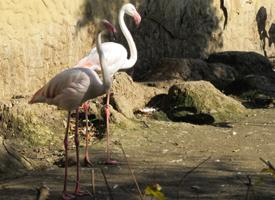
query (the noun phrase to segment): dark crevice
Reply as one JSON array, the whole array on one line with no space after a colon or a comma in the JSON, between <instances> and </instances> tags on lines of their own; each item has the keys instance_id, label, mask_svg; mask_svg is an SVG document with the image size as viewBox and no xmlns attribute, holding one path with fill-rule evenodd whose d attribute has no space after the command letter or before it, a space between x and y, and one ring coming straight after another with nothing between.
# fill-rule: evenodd
<instances>
[{"instance_id":1,"label":"dark crevice","mask_svg":"<svg viewBox=\"0 0 275 200\"><path fill-rule=\"evenodd\" d=\"M228 22L228 13L227 9L224 4L224 0L220 0L220 7L223 12L225 19L223 28L224 30Z\"/></svg>"},{"instance_id":2,"label":"dark crevice","mask_svg":"<svg viewBox=\"0 0 275 200\"><path fill-rule=\"evenodd\" d=\"M258 29L258 33L261 41L263 42L263 46L262 48L264 52L265 57L267 57L266 48L266 44L265 39L269 37L268 36L266 29L267 12L265 7L262 6L258 11L256 16L256 20Z\"/></svg>"},{"instance_id":3,"label":"dark crevice","mask_svg":"<svg viewBox=\"0 0 275 200\"><path fill-rule=\"evenodd\" d=\"M272 24L268 32L269 36L269 47L271 47L273 43L275 46L275 23L272 23Z\"/></svg>"},{"instance_id":4,"label":"dark crevice","mask_svg":"<svg viewBox=\"0 0 275 200\"><path fill-rule=\"evenodd\" d=\"M146 18L144 16L143 20L145 19L149 20L159 25L171 38L181 40L186 40L185 38L181 38L177 36L171 31L162 24L157 20L153 18L146 17Z\"/></svg>"}]
</instances>

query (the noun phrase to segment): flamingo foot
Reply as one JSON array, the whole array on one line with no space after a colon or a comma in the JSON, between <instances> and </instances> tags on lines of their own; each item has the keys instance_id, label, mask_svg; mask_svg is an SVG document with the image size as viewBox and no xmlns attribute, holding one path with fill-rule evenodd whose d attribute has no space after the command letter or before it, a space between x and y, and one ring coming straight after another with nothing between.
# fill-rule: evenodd
<instances>
[{"instance_id":1,"label":"flamingo foot","mask_svg":"<svg viewBox=\"0 0 275 200\"><path fill-rule=\"evenodd\" d=\"M107 160L106 160L104 164L107 165L119 165L119 162L116 160L109 159Z\"/></svg>"},{"instance_id":2,"label":"flamingo foot","mask_svg":"<svg viewBox=\"0 0 275 200\"><path fill-rule=\"evenodd\" d=\"M68 193L69 192L63 192L62 195L62 199L65 200L71 200L76 198L76 196Z\"/></svg>"},{"instance_id":3,"label":"flamingo foot","mask_svg":"<svg viewBox=\"0 0 275 200\"><path fill-rule=\"evenodd\" d=\"M88 196L92 197L93 196L89 191L85 191L77 190L77 192L76 190L74 194L79 197Z\"/></svg>"},{"instance_id":4,"label":"flamingo foot","mask_svg":"<svg viewBox=\"0 0 275 200\"><path fill-rule=\"evenodd\" d=\"M84 165L88 167L93 167L93 166L90 160L86 155L84 158Z\"/></svg>"}]
</instances>

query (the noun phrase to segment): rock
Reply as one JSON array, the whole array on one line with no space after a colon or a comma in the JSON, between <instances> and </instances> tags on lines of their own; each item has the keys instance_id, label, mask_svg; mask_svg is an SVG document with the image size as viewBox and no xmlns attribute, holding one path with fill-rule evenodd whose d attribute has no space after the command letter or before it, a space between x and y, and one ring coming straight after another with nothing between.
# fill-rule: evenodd
<instances>
[{"instance_id":1,"label":"rock","mask_svg":"<svg viewBox=\"0 0 275 200\"><path fill-rule=\"evenodd\" d=\"M166 111L170 119L177 121L185 121L200 124L210 124L214 122L217 123L237 120L245 115L247 111L239 102L230 97L226 96L214 87L211 83L204 81L191 81L172 86L169 90L167 102L167 107Z\"/></svg>"},{"instance_id":2,"label":"rock","mask_svg":"<svg viewBox=\"0 0 275 200\"><path fill-rule=\"evenodd\" d=\"M228 94L241 95L246 92L253 91L258 91L263 93L272 95L275 91L275 81L267 77L262 75L257 75L252 74L245 76L236 80L231 83L226 87L225 92Z\"/></svg>"},{"instance_id":3,"label":"rock","mask_svg":"<svg viewBox=\"0 0 275 200\"><path fill-rule=\"evenodd\" d=\"M193 58L186 59L168 58L164 58L160 60L160 62L155 66L157 67L153 68L149 73L148 72L145 78L146 80L155 81L163 81L176 79L185 80L185 81L190 80L196 80L209 79L208 72L207 74L208 68L207 63L200 59L191 59Z\"/></svg>"},{"instance_id":4,"label":"rock","mask_svg":"<svg viewBox=\"0 0 275 200\"><path fill-rule=\"evenodd\" d=\"M205 80L209 81L213 84L218 88L222 90L237 77L237 71L232 67L228 65L220 63L208 63L200 59L184 58L185 59L169 58L161 59L160 63L146 75L145 79L152 81L164 81L176 79L187 81L194 80Z\"/></svg>"},{"instance_id":5,"label":"rock","mask_svg":"<svg viewBox=\"0 0 275 200\"><path fill-rule=\"evenodd\" d=\"M258 108L263 107L269 107L273 105L275 101L275 80L261 75L248 75L244 77L236 80L229 84L224 90L226 94L231 94L240 96L243 99L247 106L258 107Z\"/></svg>"},{"instance_id":6,"label":"rock","mask_svg":"<svg viewBox=\"0 0 275 200\"><path fill-rule=\"evenodd\" d=\"M47 200L49 195L50 195L50 190L48 186L43 184L43 185L38 188L36 188L37 193L36 196L36 200Z\"/></svg>"},{"instance_id":7,"label":"rock","mask_svg":"<svg viewBox=\"0 0 275 200\"><path fill-rule=\"evenodd\" d=\"M38 104L30 105L26 102L29 100L21 98L22 99L13 99L10 101L0 103L1 122L3 126L3 130L6 138L22 138L22 141L28 142L26 143L31 146L40 145L45 145L49 146L53 145L56 141L60 142L60 137L63 138L64 132L64 127L62 123L63 119L66 119L65 112L63 111L58 111L55 107L42 104Z\"/></svg>"},{"instance_id":8,"label":"rock","mask_svg":"<svg viewBox=\"0 0 275 200\"><path fill-rule=\"evenodd\" d=\"M272 65L268 59L262 55L255 52L245 52L231 51L227 51L229 52L225 52L215 53L210 55L207 60L208 63L222 63L230 66L234 68L238 73L238 77L242 77L251 74L264 75L274 74L273 70L272 69Z\"/></svg>"},{"instance_id":9,"label":"rock","mask_svg":"<svg viewBox=\"0 0 275 200\"><path fill-rule=\"evenodd\" d=\"M238 0L234 1L208 0L174 0L172 1L162 0L156 1L146 1L140 4L143 18L140 26L138 30L133 32L135 42L136 42L139 54L138 62L134 69L134 80L140 80L145 81L144 75L153 68L158 67L159 60L166 57L179 58L205 58L212 53L216 52L232 50L245 51L254 51L261 54L265 54L270 57L275 55L274 50L274 16L270 13L274 13L275 9L273 5L273 0L256 0L246 1ZM265 20L255 21L261 9L262 6L266 11Z\"/></svg>"},{"instance_id":10,"label":"rock","mask_svg":"<svg viewBox=\"0 0 275 200\"><path fill-rule=\"evenodd\" d=\"M0 166L0 179L8 178L20 175L26 172L26 170L32 169L32 167L25 157L24 157L16 151L13 149L14 148L7 143L6 143L4 139L0 135L0 161L1 159Z\"/></svg>"},{"instance_id":11,"label":"rock","mask_svg":"<svg viewBox=\"0 0 275 200\"><path fill-rule=\"evenodd\" d=\"M135 118L134 113L137 110L144 107L150 99L158 94L165 93L165 90L153 87L150 87L140 83L134 83L130 76L123 72L116 74L116 75L114 79L112 88L113 94L111 97L110 103L111 103L114 109L121 113L126 117L130 119L131 118Z\"/></svg>"}]
</instances>

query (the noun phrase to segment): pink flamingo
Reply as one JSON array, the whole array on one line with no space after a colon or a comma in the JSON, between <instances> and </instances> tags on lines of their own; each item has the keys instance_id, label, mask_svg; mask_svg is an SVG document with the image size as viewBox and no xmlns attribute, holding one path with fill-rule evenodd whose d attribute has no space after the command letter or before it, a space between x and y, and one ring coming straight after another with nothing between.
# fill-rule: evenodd
<instances>
[{"instance_id":1,"label":"pink flamingo","mask_svg":"<svg viewBox=\"0 0 275 200\"><path fill-rule=\"evenodd\" d=\"M46 103L51 105L55 105L59 107L68 111L67 125L66 130L64 141L65 155L65 171L64 180L63 199L67 200L75 198L75 196L68 193L67 190L67 179L68 157L68 134L71 111L76 110L76 117L75 140L76 149L77 167L77 171L75 191L75 195L85 195L85 193L80 190L80 175L79 170L80 166L79 159L79 151L78 128L78 122L79 106L86 101L90 99L95 98L104 94L110 89L112 81L109 70L106 66L106 57L101 47L101 35L107 32L105 31L98 34L97 45L101 70L103 75L103 81L101 81L97 73L92 68L82 67L76 67L65 70L61 72L54 77L45 85L37 91L29 102L30 104L37 103ZM116 30L106 19L102 23L107 31L112 32Z\"/></svg>"},{"instance_id":2,"label":"pink flamingo","mask_svg":"<svg viewBox=\"0 0 275 200\"><path fill-rule=\"evenodd\" d=\"M120 44L113 42L108 42L102 43L102 50L106 58L106 65L111 77L116 72L121 69L127 69L133 67L137 60L137 49L134 41L132 36L127 27L124 21L124 15L127 14L133 18L137 26L141 23L141 17L137 11L134 5L129 3L122 6L119 13L119 24L122 31L126 39L129 46L130 52L130 57L128 60L128 54L126 48ZM96 48L93 48L87 57L82 58L76 66L83 66L92 67L96 70L100 70L99 65L99 59ZM110 112L109 108L110 94L110 89L107 92L107 100L105 109L106 121L107 143L107 157L106 164L117 164L117 161L110 159L109 140L109 122ZM85 111L87 111L87 107ZM86 121L87 123L87 118ZM90 159L85 159L88 160Z\"/></svg>"}]
</instances>

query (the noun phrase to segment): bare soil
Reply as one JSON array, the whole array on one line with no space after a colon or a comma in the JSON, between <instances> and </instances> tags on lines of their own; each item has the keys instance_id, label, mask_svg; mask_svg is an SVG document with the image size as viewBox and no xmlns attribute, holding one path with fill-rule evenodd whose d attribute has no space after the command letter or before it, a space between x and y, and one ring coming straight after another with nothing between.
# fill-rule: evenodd
<instances>
[{"instance_id":1,"label":"bare soil","mask_svg":"<svg viewBox=\"0 0 275 200\"><path fill-rule=\"evenodd\" d=\"M112 126L112 141L119 141L123 146L132 169L143 191L146 186L158 183L161 187L167 199L216 199L222 200L237 199L252 199L267 200L275 199L275 178L260 171L266 167L259 158L261 157L275 163L275 113L274 109L256 109L251 111L250 115L243 120L235 123L218 126L198 125L153 120L147 117L142 117L135 127L130 129ZM110 199L123 200L139 199L138 192L132 179L123 153L118 145L112 144L112 157L121 163L116 166L106 166L101 164L105 158L105 139L95 141L90 147L91 158L94 165L94 168L81 167L81 177L82 189L92 191L91 182L91 170L95 169L96 199ZM2 180L0 184L0 200L28 200L35 199L36 193L35 189L45 183L50 189L49 200L61 199L60 195L63 188L63 168L48 163L45 169L28 172L21 176L15 178ZM69 168L69 190L74 191L75 167L74 165ZM45 163L51 156L47 150L39 152ZM111 190L112 196L108 192L100 168L104 171ZM76 199L95 199L91 197L79 197ZM52 158L61 158L55 153ZM62 149L62 140L58 149ZM144 199L152 199L148 197Z\"/></svg>"}]
</instances>

